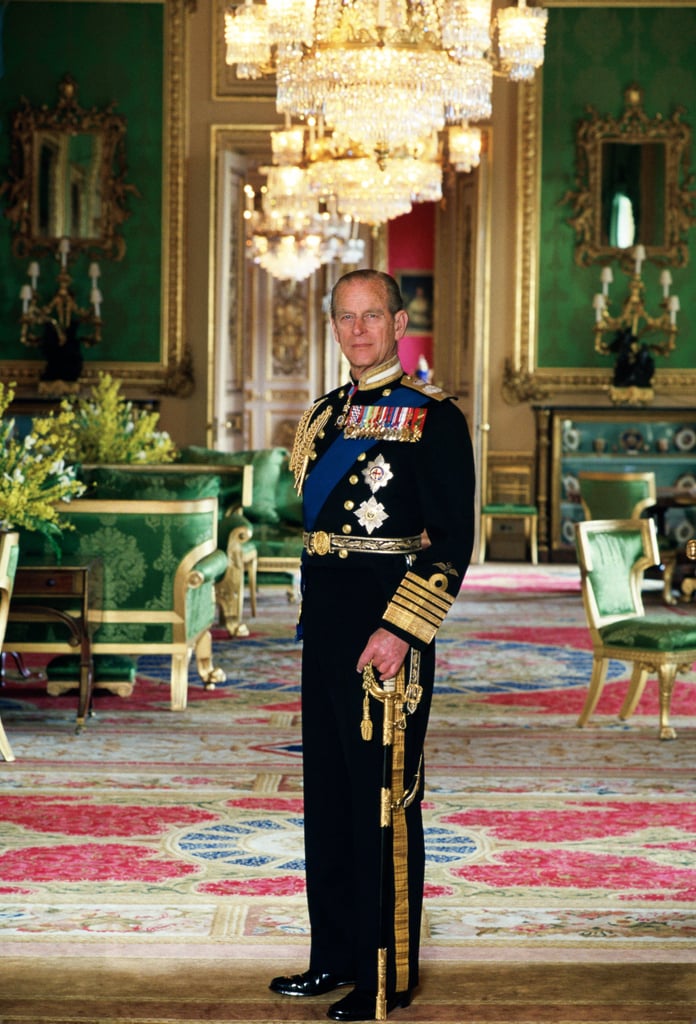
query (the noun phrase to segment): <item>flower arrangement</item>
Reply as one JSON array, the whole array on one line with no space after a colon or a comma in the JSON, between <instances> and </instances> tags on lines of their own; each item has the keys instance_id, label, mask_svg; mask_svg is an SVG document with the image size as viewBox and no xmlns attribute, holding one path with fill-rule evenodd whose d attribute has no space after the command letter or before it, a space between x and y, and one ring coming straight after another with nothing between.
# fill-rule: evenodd
<instances>
[{"instance_id":1,"label":"flower arrangement","mask_svg":"<svg viewBox=\"0 0 696 1024\"><path fill-rule=\"evenodd\" d=\"M56 414L34 418L31 431L23 438L15 437L15 419L6 419L5 414L15 396L15 383L6 385L0 382L0 530L12 530L19 529L42 532L49 537L59 535L62 529L71 526L60 517L56 506L59 501L68 501L84 493L85 485L77 479L76 468L67 461L68 455L62 439L73 417L71 410L62 409Z\"/></svg>"},{"instance_id":2,"label":"flower arrangement","mask_svg":"<svg viewBox=\"0 0 696 1024\"><path fill-rule=\"evenodd\" d=\"M160 464L173 462L178 452L168 433L157 429L160 413L136 410L120 393L120 383L104 372L100 372L97 384L93 386L90 397L63 400L62 409L73 411L73 418L65 423L64 443L72 461L83 464Z\"/></svg>"}]
</instances>

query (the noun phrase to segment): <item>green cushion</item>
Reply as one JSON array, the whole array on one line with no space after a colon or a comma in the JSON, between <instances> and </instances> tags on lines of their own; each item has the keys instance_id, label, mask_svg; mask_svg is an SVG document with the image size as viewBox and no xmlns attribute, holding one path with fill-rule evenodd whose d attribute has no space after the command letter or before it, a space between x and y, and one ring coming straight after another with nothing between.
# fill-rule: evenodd
<instances>
[{"instance_id":1,"label":"green cushion","mask_svg":"<svg viewBox=\"0 0 696 1024\"><path fill-rule=\"evenodd\" d=\"M482 507L483 514L509 515L509 516L522 515L537 515L537 510L536 506L530 505L504 504L489 504Z\"/></svg>"},{"instance_id":2,"label":"green cushion","mask_svg":"<svg viewBox=\"0 0 696 1024\"><path fill-rule=\"evenodd\" d=\"M110 654L111 655L95 655L93 659L94 671L94 682L125 681L134 682L136 674L136 660L127 656ZM53 658L46 666L46 673L49 680L78 680L80 673L80 660L78 655L61 655Z\"/></svg>"},{"instance_id":3,"label":"green cushion","mask_svg":"<svg viewBox=\"0 0 696 1024\"><path fill-rule=\"evenodd\" d=\"M294 484L294 476L285 465L281 471L277 489L277 511L281 522L299 526L303 526L303 509L302 498L297 494Z\"/></svg>"},{"instance_id":4,"label":"green cushion","mask_svg":"<svg viewBox=\"0 0 696 1024\"><path fill-rule=\"evenodd\" d=\"M194 461L225 465L253 465L253 486L252 505L243 510L253 523L263 523L274 524L281 521L277 510L277 498L276 489L279 482L282 466L289 453L285 448L277 447L228 453L192 446L182 449L182 461Z\"/></svg>"},{"instance_id":5,"label":"green cushion","mask_svg":"<svg viewBox=\"0 0 696 1024\"><path fill-rule=\"evenodd\" d=\"M622 620L604 627L599 630L603 642L607 645L630 648L637 648L664 652L696 649L696 622L690 617L666 614L662 616L645 616L627 620Z\"/></svg>"},{"instance_id":6,"label":"green cushion","mask_svg":"<svg viewBox=\"0 0 696 1024\"><path fill-rule=\"evenodd\" d=\"M253 543L256 548L259 557L283 557L300 558L303 550L303 532L301 527L291 528L276 527L266 524L262 524L255 527Z\"/></svg>"},{"instance_id":7,"label":"green cushion","mask_svg":"<svg viewBox=\"0 0 696 1024\"><path fill-rule=\"evenodd\" d=\"M633 517L636 506L650 496L649 486L646 480L618 480L588 479L580 476L579 483L581 496L586 503L592 519L629 519Z\"/></svg>"},{"instance_id":8,"label":"green cushion","mask_svg":"<svg viewBox=\"0 0 696 1024\"><path fill-rule=\"evenodd\" d=\"M218 476L205 474L185 473L156 468L146 470L108 467L92 467L82 470L81 478L90 487L83 497L88 498L116 500L120 499L149 500L175 500L180 501L219 496L220 482Z\"/></svg>"},{"instance_id":9,"label":"green cushion","mask_svg":"<svg viewBox=\"0 0 696 1024\"><path fill-rule=\"evenodd\" d=\"M592 568L588 575L598 609L601 615L628 615L635 612L636 608L630 584L630 574L633 566L643 553L642 537L638 530L629 530L609 534L587 531L586 537L590 552Z\"/></svg>"}]
</instances>

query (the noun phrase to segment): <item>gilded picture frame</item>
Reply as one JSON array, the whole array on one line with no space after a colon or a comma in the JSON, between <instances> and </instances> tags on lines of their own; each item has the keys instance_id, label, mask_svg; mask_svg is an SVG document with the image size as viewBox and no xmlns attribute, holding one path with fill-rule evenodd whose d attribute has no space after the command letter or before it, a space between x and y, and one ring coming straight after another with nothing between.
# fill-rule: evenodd
<instances>
[{"instance_id":1,"label":"gilded picture frame","mask_svg":"<svg viewBox=\"0 0 696 1024\"><path fill-rule=\"evenodd\" d=\"M516 222L517 256L515 263L515 317L513 346L505 362L501 396L510 405L523 403L538 404L556 400L557 396L595 394L599 397L610 390L612 369L582 366L567 368L539 366L537 346L541 252L541 233L542 145L541 141L544 89L543 67L532 83L520 85L517 102ZM668 401L690 399L696 389L696 369L674 369L666 362L656 370L655 382L661 396ZM611 7L640 9L661 6L675 8L695 8L696 0L681 0L668 4L656 4L647 0L620 0ZM605 0L545 0L546 8L606 8ZM591 309L588 316L587 349L592 350ZM574 247L574 237L569 233L568 244Z\"/></svg>"},{"instance_id":2,"label":"gilded picture frame","mask_svg":"<svg viewBox=\"0 0 696 1024\"><path fill-rule=\"evenodd\" d=\"M185 342L183 314L185 287L184 239L186 130L185 117L188 89L186 54L187 20L195 5L193 0L162 0L162 61L163 67L161 105L162 111L162 202L155 215L161 234L160 280L155 300L159 302L160 328L158 342L153 348L158 357L143 362L91 359L85 361L80 377L80 386L89 387L96 383L100 370L105 370L122 383L125 392L130 395L167 395L183 397L191 393L193 386L191 355ZM0 378L17 383L17 395L37 393L44 364L40 359L22 359L19 339L16 357L0 360Z\"/></svg>"}]
</instances>

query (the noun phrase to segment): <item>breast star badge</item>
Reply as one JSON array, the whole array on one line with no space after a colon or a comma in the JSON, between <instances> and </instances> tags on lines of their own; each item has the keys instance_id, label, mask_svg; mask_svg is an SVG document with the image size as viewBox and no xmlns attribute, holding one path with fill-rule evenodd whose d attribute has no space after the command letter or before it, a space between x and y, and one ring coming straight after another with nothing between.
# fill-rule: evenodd
<instances>
[{"instance_id":1,"label":"breast star badge","mask_svg":"<svg viewBox=\"0 0 696 1024\"><path fill-rule=\"evenodd\" d=\"M389 516L385 511L383 505L372 496L369 500L361 503L354 513L356 516L360 525L370 534L376 529L380 527Z\"/></svg>"},{"instance_id":2,"label":"breast star badge","mask_svg":"<svg viewBox=\"0 0 696 1024\"><path fill-rule=\"evenodd\" d=\"M362 472L365 481L373 494L380 488L385 486L393 477L390 466L384 459L383 455L379 454L375 459L369 462Z\"/></svg>"}]
</instances>

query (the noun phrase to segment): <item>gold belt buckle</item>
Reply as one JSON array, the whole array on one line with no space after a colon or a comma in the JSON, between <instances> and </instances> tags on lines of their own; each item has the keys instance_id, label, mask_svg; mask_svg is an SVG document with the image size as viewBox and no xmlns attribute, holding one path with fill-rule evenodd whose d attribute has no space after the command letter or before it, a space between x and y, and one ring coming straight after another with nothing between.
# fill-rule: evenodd
<instances>
[{"instance_id":1,"label":"gold belt buckle","mask_svg":"<svg viewBox=\"0 0 696 1024\"><path fill-rule=\"evenodd\" d=\"M311 541L311 546L313 553L323 556L329 553L331 545L330 542L330 534L324 531L317 531L312 534Z\"/></svg>"}]
</instances>

